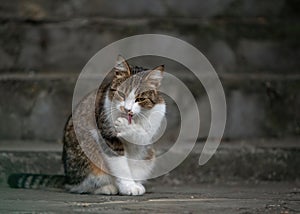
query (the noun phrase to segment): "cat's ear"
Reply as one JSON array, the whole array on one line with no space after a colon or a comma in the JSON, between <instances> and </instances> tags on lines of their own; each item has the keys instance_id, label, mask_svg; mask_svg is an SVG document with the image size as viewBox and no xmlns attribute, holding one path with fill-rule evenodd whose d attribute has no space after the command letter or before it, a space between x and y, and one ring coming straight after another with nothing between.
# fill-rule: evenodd
<instances>
[{"instance_id":1,"label":"cat's ear","mask_svg":"<svg viewBox=\"0 0 300 214\"><path fill-rule=\"evenodd\" d=\"M147 74L146 80L151 87L158 88L160 86L162 78L163 78L164 66L165 65L161 65L151 70L148 75Z\"/></svg>"},{"instance_id":2,"label":"cat's ear","mask_svg":"<svg viewBox=\"0 0 300 214\"><path fill-rule=\"evenodd\" d=\"M125 77L130 76L130 68L128 64L124 58L120 55L118 55L114 68L115 72L115 77L117 78L121 78Z\"/></svg>"}]
</instances>

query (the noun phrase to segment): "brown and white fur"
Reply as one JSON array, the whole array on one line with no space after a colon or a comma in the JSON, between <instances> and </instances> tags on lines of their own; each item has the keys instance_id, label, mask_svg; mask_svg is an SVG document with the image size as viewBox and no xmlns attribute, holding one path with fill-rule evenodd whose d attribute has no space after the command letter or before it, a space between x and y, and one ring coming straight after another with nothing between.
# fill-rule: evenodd
<instances>
[{"instance_id":1,"label":"brown and white fur","mask_svg":"<svg viewBox=\"0 0 300 214\"><path fill-rule=\"evenodd\" d=\"M128 63L119 55L111 76L107 84L103 84L96 93L96 109L95 116L97 128L89 130L91 137L87 141L95 141L93 142L83 142L79 143L75 133L73 119L70 118L65 129L63 157L67 186L70 191L76 193L106 194L141 195L145 193L145 189L141 182L149 176L154 166L155 158L155 152L151 145L154 137L159 129L165 114L166 108L164 100L158 91L163 75L164 66L159 66L151 70L148 70L137 67L130 67ZM105 145L100 153L95 154L91 151L87 152L83 150L81 145L90 145L91 150L97 150L93 146L95 143ZM77 111L81 118L86 114L86 109L79 106ZM92 156L101 161L102 165L96 164L89 158ZM86 128L91 121L82 122ZM145 160L141 164L135 160ZM88 103L89 96L85 99Z\"/></svg>"}]
</instances>

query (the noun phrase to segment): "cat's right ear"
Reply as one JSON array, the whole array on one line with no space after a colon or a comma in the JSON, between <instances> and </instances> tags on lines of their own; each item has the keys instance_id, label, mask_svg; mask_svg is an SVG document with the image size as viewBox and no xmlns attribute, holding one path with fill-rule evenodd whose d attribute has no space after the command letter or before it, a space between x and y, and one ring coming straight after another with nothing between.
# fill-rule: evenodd
<instances>
[{"instance_id":1,"label":"cat's right ear","mask_svg":"<svg viewBox=\"0 0 300 214\"><path fill-rule=\"evenodd\" d=\"M115 72L115 77L118 78L122 78L130 76L130 68L128 64L124 58L120 55L118 55L114 68Z\"/></svg>"}]
</instances>

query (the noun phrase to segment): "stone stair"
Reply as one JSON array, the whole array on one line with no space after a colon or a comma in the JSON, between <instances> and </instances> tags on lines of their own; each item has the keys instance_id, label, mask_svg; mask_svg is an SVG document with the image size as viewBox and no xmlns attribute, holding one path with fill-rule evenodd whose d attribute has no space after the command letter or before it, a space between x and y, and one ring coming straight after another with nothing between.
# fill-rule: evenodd
<instances>
[{"instance_id":1,"label":"stone stair","mask_svg":"<svg viewBox=\"0 0 300 214\"><path fill-rule=\"evenodd\" d=\"M198 162L204 143L202 142L197 142L193 150L185 160L174 170L160 177L151 180L148 182L162 185L166 184L171 185L189 184L210 183L234 183L238 182L253 183L258 183L268 181L275 181L292 182L299 181L300 175L299 167L300 163L300 149L298 139L287 139L283 140L269 139L259 139L250 141L225 141L221 143L217 151L211 159L204 165L200 166ZM0 151L0 185L5 187L8 174L21 172L28 173L55 174L63 174L63 169L61 163L61 147L60 143L54 144L39 142L24 142L21 147L19 142L1 142ZM164 146L157 149L161 152L165 151L168 149ZM185 151L183 146L181 151Z\"/></svg>"}]
</instances>

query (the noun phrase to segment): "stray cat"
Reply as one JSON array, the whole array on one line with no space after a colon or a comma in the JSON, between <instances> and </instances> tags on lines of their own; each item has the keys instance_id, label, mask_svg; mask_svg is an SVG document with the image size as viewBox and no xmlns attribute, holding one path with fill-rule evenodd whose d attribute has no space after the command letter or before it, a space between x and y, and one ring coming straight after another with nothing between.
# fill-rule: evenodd
<instances>
[{"instance_id":1,"label":"stray cat","mask_svg":"<svg viewBox=\"0 0 300 214\"><path fill-rule=\"evenodd\" d=\"M110 195L114 194L129 195L141 195L145 193L145 189L141 182L149 176L154 166L155 158L155 152L151 145L153 140L159 129L166 112L166 105L164 100L158 90L163 76L164 66L159 66L151 70L129 65L123 57L119 56L113 69L104 82L97 91L86 96L76 108L66 125L64 133L62 158L65 172L65 176L52 176L28 174L14 174L10 176L8 182L11 187L22 188L37 188L43 186L50 186L59 183L64 185L70 192L77 193L104 194ZM78 117L80 121L75 134L75 123ZM134 160L144 160L140 165ZM87 107L92 113L88 114ZM92 96L96 97L93 103ZM99 144L101 149L99 153ZM94 125L92 121L96 121Z\"/></svg>"}]
</instances>

